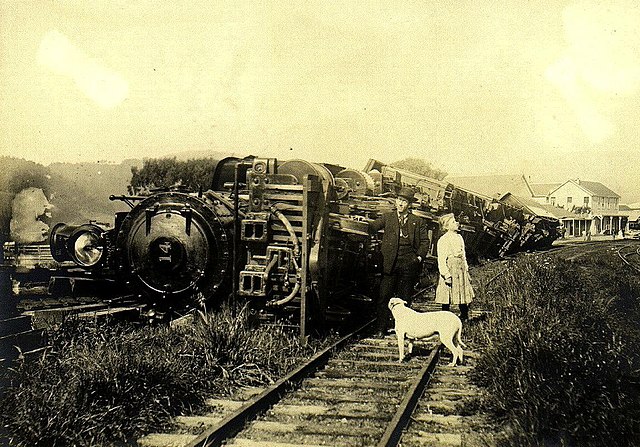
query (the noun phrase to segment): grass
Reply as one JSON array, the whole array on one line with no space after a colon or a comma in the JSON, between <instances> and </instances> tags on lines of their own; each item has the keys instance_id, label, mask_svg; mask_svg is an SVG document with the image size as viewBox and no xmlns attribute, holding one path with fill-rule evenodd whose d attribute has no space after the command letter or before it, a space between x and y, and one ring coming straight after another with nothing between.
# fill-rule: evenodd
<instances>
[{"instance_id":1,"label":"grass","mask_svg":"<svg viewBox=\"0 0 640 447\"><path fill-rule=\"evenodd\" d=\"M605 252L573 263L554 256L540 255L520 258L510 264L503 274L490 284L486 282L477 287L477 303L491 311L488 318L472 330L474 341L484 347L474 374L475 382L488 388L492 396L488 405L498 419L505 421L511 429L511 437L505 444L515 446L599 446L613 443L617 446L637 445L640 436L639 357L634 348L640 333L637 321L640 316L640 280L629 270L625 270L611 252Z\"/></svg>"},{"instance_id":2,"label":"grass","mask_svg":"<svg viewBox=\"0 0 640 447\"><path fill-rule=\"evenodd\" d=\"M204 407L204 399L216 395L226 395L239 386L270 384L290 370L304 357L310 357L319 346L301 346L296 333L279 326L252 327L244 310L234 320L228 308L213 315L202 315L193 324L177 328L116 326L68 320L52 337L52 349L39 360L20 365L10 373L15 386L7 390L0 403L0 416L13 445L19 446L96 445L121 445L142 434L165 427L172 416L197 411Z\"/></svg>"},{"instance_id":3,"label":"grass","mask_svg":"<svg viewBox=\"0 0 640 447\"><path fill-rule=\"evenodd\" d=\"M490 390L490 401L481 403L510 428L504 445L529 447L564 446L638 445L640 434L640 355L635 348L640 341L640 277L623 267L610 249L571 261L554 255L542 254L494 263L475 269L473 279L477 295L473 306L490 310L487 318L469 326L464 335L482 350L473 379ZM52 337L52 350L39 360L19 366L10 374L15 386L7 390L0 403L0 419L15 446L99 445L122 445L139 435L167 426L171 416L203 410L205 397L225 395L241 385L266 385L282 376L303 358L312 355L320 346L301 347L296 332L290 332L283 326L252 327L244 310L234 319L227 308L215 314L201 317L193 324L175 329L85 324L70 319Z\"/></svg>"}]
</instances>

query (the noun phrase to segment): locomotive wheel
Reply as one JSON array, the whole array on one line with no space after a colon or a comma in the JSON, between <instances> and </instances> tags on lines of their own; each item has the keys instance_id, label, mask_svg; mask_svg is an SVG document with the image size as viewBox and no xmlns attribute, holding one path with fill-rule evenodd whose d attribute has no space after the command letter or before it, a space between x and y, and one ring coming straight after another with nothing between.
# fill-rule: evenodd
<instances>
[{"instance_id":1,"label":"locomotive wheel","mask_svg":"<svg viewBox=\"0 0 640 447\"><path fill-rule=\"evenodd\" d=\"M188 298L199 291L206 298L223 293L223 285L231 276L231 244L225 229L225 224L212 205L202 199L182 193L168 192L155 195L143 201L130 212L123 222L117 237L117 248L123 261L119 268L121 274L129 278L130 285L142 295L152 300L160 308L171 308L184 305L182 298Z\"/></svg>"},{"instance_id":2,"label":"locomotive wheel","mask_svg":"<svg viewBox=\"0 0 640 447\"><path fill-rule=\"evenodd\" d=\"M334 178L330 171L324 166L320 164L308 162L304 160L299 160L295 159L281 163L278 168L278 173L283 174L289 174L295 176L299 184L302 184L305 175L315 175L322 179L325 182L329 184L333 184Z\"/></svg>"},{"instance_id":3,"label":"locomotive wheel","mask_svg":"<svg viewBox=\"0 0 640 447\"><path fill-rule=\"evenodd\" d=\"M353 169L344 169L337 174L336 177L341 179L350 180L354 193L360 195L372 195L374 191L375 185L374 179L367 173Z\"/></svg>"}]
</instances>

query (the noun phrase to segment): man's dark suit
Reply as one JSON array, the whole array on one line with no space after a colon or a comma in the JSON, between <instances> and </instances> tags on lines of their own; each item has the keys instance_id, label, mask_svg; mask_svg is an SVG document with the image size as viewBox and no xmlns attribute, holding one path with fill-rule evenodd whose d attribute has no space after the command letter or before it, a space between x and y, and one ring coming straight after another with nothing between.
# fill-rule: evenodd
<instances>
[{"instance_id":1,"label":"man's dark suit","mask_svg":"<svg viewBox=\"0 0 640 447\"><path fill-rule=\"evenodd\" d=\"M400 253L400 229L401 225L396 211L386 213L371 223L369 228L372 233L384 229L381 247L383 258L383 275L377 300L377 329L381 331L386 329L389 324L390 313L387 307L388 300L394 296L410 301L414 291L414 287L419 278L420 266L419 255L423 260L428 253L430 241L426 227L421 218L408 213L404 227L410 250Z\"/></svg>"},{"instance_id":2,"label":"man's dark suit","mask_svg":"<svg viewBox=\"0 0 640 447\"><path fill-rule=\"evenodd\" d=\"M400 229L400 225L397 212L393 211L385 213L378 219L370 223L370 231L374 233L382 229L385 229L382 241L381 247L383 258L384 274L391 274L396 263L398 253ZM429 250L429 237L425 226L421 218L409 213L407 217L408 233L409 242L415 251L416 261L418 255L424 260Z\"/></svg>"}]
</instances>

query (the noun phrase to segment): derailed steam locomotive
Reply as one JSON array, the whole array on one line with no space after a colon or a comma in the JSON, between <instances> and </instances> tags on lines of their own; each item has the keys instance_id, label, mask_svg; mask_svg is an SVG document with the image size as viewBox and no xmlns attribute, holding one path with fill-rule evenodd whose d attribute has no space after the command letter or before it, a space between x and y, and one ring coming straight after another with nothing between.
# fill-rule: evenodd
<instances>
[{"instance_id":1,"label":"derailed steam locomotive","mask_svg":"<svg viewBox=\"0 0 640 447\"><path fill-rule=\"evenodd\" d=\"M121 200L130 205L131 211L117 214L113 228L105 229L95 224L75 225L59 224L52 229L50 239L52 255L58 262L72 261L74 265L68 274L121 283L159 312L180 311L206 304L210 306L230 298L245 298L262 317L286 316L299 321L302 334L308 333L308 326L367 314L374 306L366 304L374 294L382 266L378 237L369 233L369 222L393 207L394 190L402 186L414 187L418 201L413 212L422 218L429 231L432 246L426 268L433 265L436 241L439 235L438 216L452 211L462 223L461 229L471 255L494 258L521 249L548 246L557 236L558 221L528 214L509 205L457 188L453 185L398 169L371 160L363 171L298 160L280 162L274 159L251 157L240 159L232 157L218 161L210 188L204 192L164 190L145 196L112 196L111 200Z\"/></svg>"}]
</instances>

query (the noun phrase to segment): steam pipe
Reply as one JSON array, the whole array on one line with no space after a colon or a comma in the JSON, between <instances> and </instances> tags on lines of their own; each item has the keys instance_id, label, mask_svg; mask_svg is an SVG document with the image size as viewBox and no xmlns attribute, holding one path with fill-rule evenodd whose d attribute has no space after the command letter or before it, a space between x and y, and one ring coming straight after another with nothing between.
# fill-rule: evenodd
<instances>
[{"instance_id":1,"label":"steam pipe","mask_svg":"<svg viewBox=\"0 0 640 447\"><path fill-rule=\"evenodd\" d=\"M239 281L238 274L238 260L240 249L240 236L239 219L240 215L239 208L239 167L252 167L252 163L245 161L241 161L235 164L234 171L233 202L233 253L232 274L233 278L232 283L232 317L236 318L236 307Z\"/></svg>"},{"instance_id":2,"label":"steam pipe","mask_svg":"<svg viewBox=\"0 0 640 447\"><path fill-rule=\"evenodd\" d=\"M293 256L292 260L296 271L296 282L290 294L286 297L277 301L269 303L270 306L279 306L287 303L294 299L301 287L301 274L299 266L297 262L296 257L300 255L300 250L298 238L293 227L285 215L281 211L277 209L277 205L273 205L270 209L273 214L281 221L287 230L294 245L293 252Z\"/></svg>"},{"instance_id":3,"label":"steam pipe","mask_svg":"<svg viewBox=\"0 0 640 447\"><path fill-rule=\"evenodd\" d=\"M289 233L291 239L294 245L294 251L293 255L297 257L300 253L299 242L294 230L290 222L282 212L277 209L277 205L271 206L271 212L276 215L283 224Z\"/></svg>"},{"instance_id":4,"label":"steam pipe","mask_svg":"<svg viewBox=\"0 0 640 447\"><path fill-rule=\"evenodd\" d=\"M272 258L268 265L266 266L265 271L265 275L268 277L272 269L279 259L279 255L277 254L275 254Z\"/></svg>"},{"instance_id":5,"label":"steam pipe","mask_svg":"<svg viewBox=\"0 0 640 447\"><path fill-rule=\"evenodd\" d=\"M271 306L280 306L289 302L294 299L300 289L301 285L301 283L299 275L297 275L296 280L295 286L294 287L290 294L286 297L280 300L270 303L268 304Z\"/></svg>"},{"instance_id":6,"label":"steam pipe","mask_svg":"<svg viewBox=\"0 0 640 447\"><path fill-rule=\"evenodd\" d=\"M270 303L270 305L275 306L279 306L287 303L294 299L300 289L302 277L301 276L301 270L294 255L292 259L296 273L296 282L292 291L288 296L276 302Z\"/></svg>"},{"instance_id":7,"label":"steam pipe","mask_svg":"<svg viewBox=\"0 0 640 447\"><path fill-rule=\"evenodd\" d=\"M135 207L132 201L141 201L147 198L148 197L142 196L137 196L115 195L110 195L108 200L112 201L119 200L125 202L131 208Z\"/></svg>"}]
</instances>

